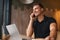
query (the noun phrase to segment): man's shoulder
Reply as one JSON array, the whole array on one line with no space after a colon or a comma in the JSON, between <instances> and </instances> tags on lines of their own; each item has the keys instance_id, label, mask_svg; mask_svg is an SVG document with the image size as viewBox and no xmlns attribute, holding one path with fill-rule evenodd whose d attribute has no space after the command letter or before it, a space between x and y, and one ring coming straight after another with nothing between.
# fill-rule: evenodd
<instances>
[{"instance_id":1,"label":"man's shoulder","mask_svg":"<svg viewBox=\"0 0 60 40\"><path fill-rule=\"evenodd\" d=\"M52 17L44 16L48 19L51 20L56 20Z\"/></svg>"},{"instance_id":2,"label":"man's shoulder","mask_svg":"<svg viewBox=\"0 0 60 40\"><path fill-rule=\"evenodd\" d=\"M52 17L45 16L49 22L55 22L56 24L56 20Z\"/></svg>"}]
</instances>

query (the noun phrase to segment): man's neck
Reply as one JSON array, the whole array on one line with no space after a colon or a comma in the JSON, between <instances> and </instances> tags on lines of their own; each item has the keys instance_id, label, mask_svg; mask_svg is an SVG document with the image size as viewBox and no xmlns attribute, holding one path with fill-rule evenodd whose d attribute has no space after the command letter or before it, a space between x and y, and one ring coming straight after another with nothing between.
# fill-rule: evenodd
<instances>
[{"instance_id":1,"label":"man's neck","mask_svg":"<svg viewBox=\"0 0 60 40\"><path fill-rule=\"evenodd\" d=\"M39 15L38 17L38 21L41 22L44 20L44 15Z\"/></svg>"}]
</instances>

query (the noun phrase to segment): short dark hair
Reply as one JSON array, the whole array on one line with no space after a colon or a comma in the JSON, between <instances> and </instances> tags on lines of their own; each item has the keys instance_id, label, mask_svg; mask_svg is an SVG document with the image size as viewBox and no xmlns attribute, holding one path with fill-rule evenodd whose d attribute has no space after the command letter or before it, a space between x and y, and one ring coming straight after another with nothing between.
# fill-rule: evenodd
<instances>
[{"instance_id":1,"label":"short dark hair","mask_svg":"<svg viewBox=\"0 0 60 40\"><path fill-rule=\"evenodd\" d=\"M42 4L40 3L33 3L33 6L38 5L42 8L44 8Z\"/></svg>"}]
</instances>

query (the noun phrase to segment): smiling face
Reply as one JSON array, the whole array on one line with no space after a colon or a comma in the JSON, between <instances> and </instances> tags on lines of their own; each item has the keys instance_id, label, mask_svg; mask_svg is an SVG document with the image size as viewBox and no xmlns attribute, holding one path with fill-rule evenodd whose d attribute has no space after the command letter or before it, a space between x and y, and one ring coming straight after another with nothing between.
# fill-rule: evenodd
<instances>
[{"instance_id":1,"label":"smiling face","mask_svg":"<svg viewBox=\"0 0 60 40\"><path fill-rule=\"evenodd\" d=\"M33 12L35 15L36 16L41 15L43 10L42 9L39 5L34 5L33 8Z\"/></svg>"}]
</instances>

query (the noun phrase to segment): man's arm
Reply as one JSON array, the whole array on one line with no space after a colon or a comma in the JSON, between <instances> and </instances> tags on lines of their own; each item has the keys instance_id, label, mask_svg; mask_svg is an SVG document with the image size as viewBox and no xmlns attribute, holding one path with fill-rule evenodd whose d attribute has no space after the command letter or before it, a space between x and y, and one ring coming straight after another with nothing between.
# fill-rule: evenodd
<instances>
[{"instance_id":1,"label":"man's arm","mask_svg":"<svg viewBox=\"0 0 60 40\"><path fill-rule=\"evenodd\" d=\"M52 39L56 40L57 34L57 24L55 23L51 23L50 26L50 36L51 40L54 40Z\"/></svg>"},{"instance_id":2,"label":"man's arm","mask_svg":"<svg viewBox=\"0 0 60 40\"><path fill-rule=\"evenodd\" d=\"M29 37L31 37L33 33L33 25L32 27L34 20L37 18L33 16L36 14L32 13L31 13L30 17L30 21L28 27L26 31L26 35Z\"/></svg>"},{"instance_id":3,"label":"man's arm","mask_svg":"<svg viewBox=\"0 0 60 40\"><path fill-rule=\"evenodd\" d=\"M55 23L51 23L50 26L50 35L44 39L52 40L56 40L57 34L57 24Z\"/></svg>"},{"instance_id":4,"label":"man's arm","mask_svg":"<svg viewBox=\"0 0 60 40\"><path fill-rule=\"evenodd\" d=\"M28 27L26 31L26 35L29 37L31 37L33 33L33 29L32 26L33 22L34 21L30 20Z\"/></svg>"}]
</instances>

